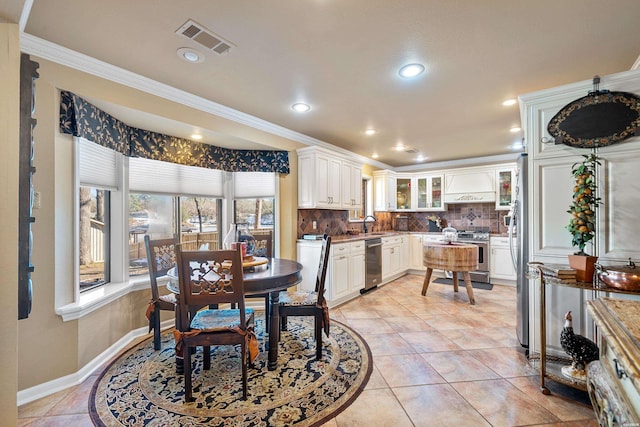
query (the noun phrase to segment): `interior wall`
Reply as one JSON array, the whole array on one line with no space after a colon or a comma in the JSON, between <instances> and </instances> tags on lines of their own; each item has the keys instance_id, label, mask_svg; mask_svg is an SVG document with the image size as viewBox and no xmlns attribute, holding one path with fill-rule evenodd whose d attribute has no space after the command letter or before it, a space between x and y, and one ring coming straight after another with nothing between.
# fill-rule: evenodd
<instances>
[{"instance_id":1,"label":"interior wall","mask_svg":"<svg viewBox=\"0 0 640 427\"><path fill-rule=\"evenodd\" d=\"M17 290L18 276L18 224L16 220L18 216L19 121L19 81L20 57L18 24L0 23L0 94L0 140L2 144L2 154L0 160L0 215L2 226L0 230L0 271L2 271L3 284L0 288L0 322L3 328L0 352L0 409L3 425L16 425L17 419L16 395L17 389L17 346L18 312L17 308L18 294Z\"/></svg>"},{"instance_id":2,"label":"interior wall","mask_svg":"<svg viewBox=\"0 0 640 427\"><path fill-rule=\"evenodd\" d=\"M280 256L295 259L295 229L289 224L295 224L297 200L297 178L295 149L301 144L250 128L231 129L231 124L209 114L109 81L38 58L32 57L39 65L40 78L36 82L36 107L35 150L34 163L37 169L34 179L35 191L41 192L41 208L35 212L33 261L36 269L33 275L34 287L34 309L31 317L19 324L17 353L19 362L13 373L18 372L17 389L24 390L77 372L89 362L131 331L146 325L144 314L150 295L148 290L131 293L108 305L78 320L65 322L55 312L56 303L67 303L73 299L74 264L73 247L73 219L74 215L72 137L58 133L59 89L66 89L86 98L106 101L165 117L206 127L212 122L220 123L220 129L235 132L234 136L256 138L273 148L289 150L292 174L280 176L281 205ZM2 360L15 360L15 352ZM11 390L15 404L15 386ZM47 358L41 357L46 347ZM15 301L17 297L1 299ZM3 151L3 162L8 158ZM14 219L3 222L14 224ZM3 250L13 245L3 245ZM11 206L3 205L3 211ZM5 85L5 78L0 85Z\"/></svg>"}]
</instances>

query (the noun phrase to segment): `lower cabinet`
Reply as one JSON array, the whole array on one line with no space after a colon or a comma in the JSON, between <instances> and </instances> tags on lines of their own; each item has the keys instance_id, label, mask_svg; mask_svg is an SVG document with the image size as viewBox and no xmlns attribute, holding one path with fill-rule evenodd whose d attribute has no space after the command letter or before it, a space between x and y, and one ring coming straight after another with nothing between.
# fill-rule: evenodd
<instances>
[{"instance_id":1,"label":"lower cabinet","mask_svg":"<svg viewBox=\"0 0 640 427\"><path fill-rule=\"evenodd\" d=\"M365 283L365 251L364 240L341 243L332 243L330 253L325 284L325 296L330 307L340 304L358 295ZM315 284L319 262L321 246L321 241L297 242L297 254L298 260L303 266L303 281L298 285L299 289L311 291L315 289Z\"/></svg>"},{"instance_id":2,"label":"lower cabinet","mask_svg":"<svg viewBox=\"0 0 640 427\"><path fill-rule=\"evenodd\" d=\"M517 275L513 265L508 237L490 237L490 277L492 280L505 281L509 284L509 280L515 282L517 279Z\"/></svg>"},{"instance_id":3,"label":"lower cabinet","mask_svg":"<svg viewBox=\"0 0 640 427\"><path fill-rule=\"evenodd\" d=\"M425 270L423 263L423 236L419 234L411 234L409 237L409 250L410 254L409 259L409 269L414 270Z\"/></svg>"},{"instance_id":4,"label":"lower cabinet","mask_svg":"<svg viewBox=\"0 0 640 427\"><path fill-rule=\"evenodd\" d=\"M404 262L402 259L403 253L404 236L399 236L382 237L382 279L383 283L387 281L395 279L406 272L406 268L402 268ZM408 254L408 246L404 252L407 252L406 257Z\"/></svg>"}]
</instances>

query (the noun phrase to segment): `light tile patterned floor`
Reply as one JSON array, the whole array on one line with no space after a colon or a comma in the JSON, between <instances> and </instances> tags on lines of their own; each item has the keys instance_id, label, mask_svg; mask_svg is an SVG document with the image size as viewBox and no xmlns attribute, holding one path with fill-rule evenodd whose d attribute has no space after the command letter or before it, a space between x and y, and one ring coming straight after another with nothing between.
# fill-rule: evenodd
<instances>
[{"instance_id":1,"label":"light tile patterned floor","mask_svg":"<svg viewBox=\"0 0 640 427\"><path fill-rule=\"evenodd\" d=\"M426 297L420 296L423 276L407 275L330 311L332 318L348 325L361 334L369 344L374 358L374 371L364 391L351 406L327 423L324 427L371 426L401 427L406 426L534 426L597 427L592 408L558 395L544 396L539 391L537 374L530 368L515 336L515 288L497 285L490 291L475 289L476 306L469 305L464 286L455 294L452 286L431 283ZM97 377L93 376L83 384L31 403L19 408L19 426L91 426L87 411L89 390Z\"/></svg>"}]
</instances>

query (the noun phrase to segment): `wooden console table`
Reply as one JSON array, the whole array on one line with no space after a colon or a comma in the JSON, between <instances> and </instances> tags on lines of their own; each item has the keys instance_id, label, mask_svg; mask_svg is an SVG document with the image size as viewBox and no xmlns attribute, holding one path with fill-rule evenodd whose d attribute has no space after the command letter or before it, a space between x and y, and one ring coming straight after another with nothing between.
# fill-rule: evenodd
<instances>
[{"instance_id":1,"label":"wooden console table","mask_svg":"<svg viewBox=\"0 0 640 427\"><path fill-rule=\"evenodd\" d=\"M545 264L537 262L529 262L529 271L530 277L540 279L540 350L539 354L529 354L529 362L540 371L540 389L542 393L546 395L550 394L550 390L545 386L545 378L585 391L587 391L587 382L569 378L563 375L561 371L562 366L571 364L571 360L567 357L561 357L547 354L546 337L546 285L569 287L584 290L625 294L640 295L640 292L631 292L609 287L599 283L568 281L544 275L541 267Z\"/></svg>"}]
</instances>

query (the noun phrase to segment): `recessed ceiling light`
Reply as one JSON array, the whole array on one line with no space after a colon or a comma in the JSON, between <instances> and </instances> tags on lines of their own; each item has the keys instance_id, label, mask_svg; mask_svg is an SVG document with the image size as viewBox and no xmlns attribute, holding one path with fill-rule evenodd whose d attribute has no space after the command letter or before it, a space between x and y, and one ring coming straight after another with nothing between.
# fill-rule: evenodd
<instances>
[{"instance_id":1,"label":"recessed ceiling light","mask_svg":"<svg viewBox=\"0 0 640 427\"><path fill-rule=\"evenodd\" d=\"M365 134L370 136L376 134L376 130L370 128L365 131Z\"/></svg>"},{"instance_id":2,"label":"recessed ceiling light","mask_svg":"<svg viewBox=\"0 0 640 427\"><path fill-rule=\"evenodd\" d=\"M512 150L521 150L525 147L524 146L522 142L523 141L516 141L510 146Z\"/></svg>"},{"instance_id":3,"label":"recessed ceiling light","mask_svg":"<svg viewBox=\"0 0 640 427\"><path fill-rule=\"evenodd\" d=\"M426 160L426 156L425 158L422 154L419 154L416 158L415 160L418 162L422 162L422 161Z\"/></svg>"},{"instance_id":4,"label":"recessed ceiling light","mask_svg":"<svg viewBox=\"0 0 640 427\"><path fill-rule=\"evenodd\" d=\"M505 106L511 106L516 104L516 99L508 99L504 101L503 101L502 105Z\"/></svg>"},{"instance_id":5,"label":"recessed ceiling light","mask_svg":"<svg viewBox=\"0 0 640 427\"><path fill-rule=\"evenodd\" d=\"M191 137L194 140L200 140L204 137L200 134L192 134Z\"/></svg>"},{"instance_id":6,"label":"recessed ceiling light","mask_svg":"<svg viewBox=\"0 0 640 427\"><path fill-rule=\"evenodd\" d=\"M294 103L291 108L295 111L297 112L301 112L301 113L310 111L311 107L307 104L303 103Z\"/></svg>"},{"instance_id":7,"label":"recessed ceiling light","mask_svg":"<svg viewBox=\"0 0 640 427\"><path fill-rule=\"evenodd\" d=\"M376 159L380 156L376 153L373 153L372 156L372 158Z\"/></svg>"},{"instance_id":8,"label":"recessed ceiling light","mask_svg":"<svg viewBox=\"0 0 640 427\"><path fill-rule=\"evenodd\" d=\"M399 73L400 77L410 78L415 77L419 75L425 71L425 66L421 64L415 63L411 63L413 64L408 64L400 68Z\"/></svg>"},{"instance_id":9,"label":"recessed ceiling light","mask_svg":"<svg viewBox=\"0 0 640 427\"><path fill-rule=\"evenodd\" d=\"M403 151L405 150L405 146L402 144L398 144L392 148L396 151Z\"/></svg>"},{"instance_id":10,"label":"recessed ceiling light","mask_svg":"<svg viewBox=\"0 0 640 427\"><path fill-rule=\"evenodd\" d=\"M522 131L520 130L522 129L518 126L514 126L510 128L510 132L514 133Z\"/></svg>"},{"instance_id":11,"label":"recessed ceiling light","mask_svg":"<svg viewBox=\"0 0 640 427\"><path fill-rule=\"evenodd\" d=\"M188 62L193 63L200 63L204 61L204 55L194 49L190 48L183 47L178 49L177 53L180 58Z\"/></svg>"}]
</instances>

